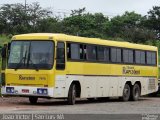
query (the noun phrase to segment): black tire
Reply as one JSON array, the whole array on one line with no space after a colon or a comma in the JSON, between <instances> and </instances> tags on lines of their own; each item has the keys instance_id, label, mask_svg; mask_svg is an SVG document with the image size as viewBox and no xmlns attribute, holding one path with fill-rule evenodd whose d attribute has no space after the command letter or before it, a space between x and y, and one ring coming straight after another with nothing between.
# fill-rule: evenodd
<instances>
[{"instance_id":1,"label":"black tire","mask_svg":"<svg viewBox=\"0 0 160 120\"><path fill-rule=\"evenodd\" d=\"M70 105L74 105L76 101L76 85L74 84L73 83L70 87L68 95L68 104Z\"/></svg>"},{"instance_id":2,"label":"black tire","mask_svg":"<svg viewBox=\"0 0 160 120\"><path fill-rule=\"evenodd\" d=\"M140 86L137 84L135 84L132 89L131 96L131 100L136 101L139 99L141 93Z\"/></svg>"},{"instance_id":3,"label":"black tire","mask_svg":"<svg viewBox=\"0 0 160 120\"><path fill-rule=\"evenodd\" d=\"M130 87L128 84L125 84L123 91L123 94L121 98L122 101L128 101L130 97L130 90L131 92Z\"/></svg>"},{"instance_id":4,"label":"black tire","mask_svg":"<svg viewBox=\"0 0 160 120\"><path fill-rule=\"evenodd\" d=\"M33 97L29 97L29 100L31 104L37 104L38 98L39 97L35 97L31 96Z\"/></svg>"}]
</instances>

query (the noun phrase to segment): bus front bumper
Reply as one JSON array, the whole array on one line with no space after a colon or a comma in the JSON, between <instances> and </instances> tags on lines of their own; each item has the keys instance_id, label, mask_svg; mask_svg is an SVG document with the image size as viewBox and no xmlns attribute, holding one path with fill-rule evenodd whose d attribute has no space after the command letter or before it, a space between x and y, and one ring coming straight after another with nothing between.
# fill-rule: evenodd
<instances>
[{"instance_id":1,"label":"bus front bumper","mask_svg":"<svg viewBox=\"0 0 160 120\"><path fill-rule=\"evenodd\" d=\"M53 88L43 87L36 87L20 86L2 86L1 90L1 94L5 96L5 95L8 96L30 96L45 97L53 97Z\"/></svg>"}]
</instances>

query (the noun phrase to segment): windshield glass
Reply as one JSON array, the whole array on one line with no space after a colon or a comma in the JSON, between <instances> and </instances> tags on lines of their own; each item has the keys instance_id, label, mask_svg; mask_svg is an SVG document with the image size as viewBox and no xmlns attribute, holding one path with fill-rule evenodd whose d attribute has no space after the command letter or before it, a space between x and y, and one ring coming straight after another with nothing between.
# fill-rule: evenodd
<instances>
[{"instance_id":1,"label":"windshield glass","mask_svg":"<svg viewBox=\"0 0 160 120\"><path fill-rule=\"evenodd\" d=\"M53 66L54 47L54 45L52 41L14 41L11 43L11 47L10 54L8 64L8 68L15 69L51 69Z\"/></svg>"}]
</instances>

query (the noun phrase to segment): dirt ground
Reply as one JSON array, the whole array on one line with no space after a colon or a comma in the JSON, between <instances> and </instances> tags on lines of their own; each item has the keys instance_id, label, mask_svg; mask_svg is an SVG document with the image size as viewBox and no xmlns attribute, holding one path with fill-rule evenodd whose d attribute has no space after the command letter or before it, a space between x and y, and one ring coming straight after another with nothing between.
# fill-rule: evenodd
<instances>
[{"instance_id":1,"label":"dirt ground","mask_svg":"<svg viewBox=\"0 0 160 120\"><path fill-rule=\"evenodd\" d=\"M81 100L78 100L75 105L68 105L66 100L45 99L39 99L37 105L31 105L29 102L28 98L16 97L1 97L0 100L0 113L55 113L74 114L159 114L160 112L160 97L141 97L139 101L133 102L134 101L127 102L123 102L117 99L113 99L100 101L89 101L85 99Z\"/></svg>"}]
</instances>

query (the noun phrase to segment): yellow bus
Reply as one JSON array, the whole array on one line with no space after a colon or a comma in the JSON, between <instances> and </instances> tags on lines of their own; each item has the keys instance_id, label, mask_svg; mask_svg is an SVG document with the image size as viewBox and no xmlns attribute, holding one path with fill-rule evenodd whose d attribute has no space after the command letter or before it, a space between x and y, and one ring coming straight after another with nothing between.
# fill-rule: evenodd
<instances>
[{"instance_id":1,"label":"yellow bus","mask_svg":"<svg viewBox=\"0 0 160 120\"><path fill-rule=\"evenodd\" d=\"M31 104L37 103L38 98L59 98L68 99L68 104L75 104L76 98L86 98L88 99L99 98L118 97L125 101L133 100L134 101L138 100L140 96L155 92L158 90L158 51L157 47L145 45L135 44L127 42L121 42L106 40L95 38L89 38L67 35L63 34L41 33L34 33L30 34L26 34L18 35L13 36L10 47L8 47L8 56L3 54L3 58L8 58L7 66L5 70L2 74L2 95L17 96L28 97Z\"/></svg>"}]
</instances>

